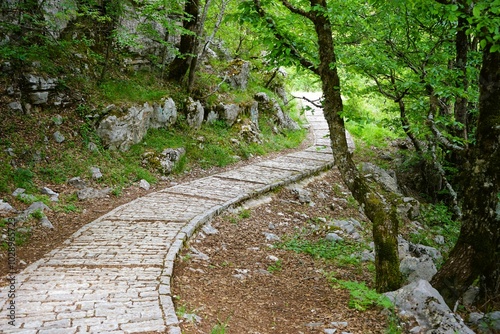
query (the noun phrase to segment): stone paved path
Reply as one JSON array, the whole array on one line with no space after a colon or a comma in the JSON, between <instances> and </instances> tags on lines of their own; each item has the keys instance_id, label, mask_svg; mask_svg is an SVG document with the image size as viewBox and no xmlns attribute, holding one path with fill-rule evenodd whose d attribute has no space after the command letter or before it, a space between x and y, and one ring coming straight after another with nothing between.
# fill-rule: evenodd
<instances>
[{"instance_id":1,"label":"stone paved path","mask_svg":"<svg viewBox=\"0 0 500 334\"><path fill-rule=\"evenodd\" d=\"M17 275L15 305L15 326L9 325L8 313L7 288L0 289L0 333L70 334L75 333L136 333L147 332L180 333L171 295L170 284L174 261L185 240L189 238L199 226L228 207L284 184L290 183L331 167L333 162L329 141L327 137L328 128L321 112L306 115L315 135L315 144L308 149L175 186L148 195L121 206L85 226L65 241L63 246L52 251Z\"/></svg>"}]
</instances>

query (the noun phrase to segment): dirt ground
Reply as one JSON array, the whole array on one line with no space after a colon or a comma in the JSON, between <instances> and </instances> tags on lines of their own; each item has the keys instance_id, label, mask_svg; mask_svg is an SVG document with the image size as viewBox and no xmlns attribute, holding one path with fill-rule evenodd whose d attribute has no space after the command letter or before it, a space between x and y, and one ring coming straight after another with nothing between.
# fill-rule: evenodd
<instances>
[{"instance_id":1,"label":"dirt ground","mask_svg":"<svg viewBox=\"0 0 500 334\"><path fill-rule=\"evenodd\" d=\"M373 281L372 273L363 269L338 268L329 263L301 254L273 248L271 242L267 242L263 232L284 236L292 234L311 225L315 218L355 218L361 221L366 220L355 207L347 204L348 192L342 187L338 171L332 170L308 184L314 206L299 203L296 194L286 187L274 192L266 203L249 209L247 219L235 211L223 214L211 223L219 232L214 235L198 234L178 257L172 282L176 306L182 322L182 333L210 333L220 325L226 329L217 333L322 333L325 328L337 329L337 333L382 333L386 327L387 317L379 308L361 312L348 307L349 295L347 291L333 287L324 274L334 272L336 278L348 280ZM53 230L46 229L33 222L31 237L23 245L16 248L17 270L20 271L60 245L77 230L116 207L151 192L179 183L206 176L288 152L292 150L239 162L236 166L205 170L194 168L189 172L158 183L147 191L135 185L124 189L119 197L111 195L103 199L80 201L78 205L82 212L77 213L47 212L47 216L54 226ZM8 271L7 251L0 249L0 286L5 285ZM71 193L77 190L67 185L44 185L59 193ZM191 256L192 247L209 256L209 261L199 260ZM8 202L18 210L24 209L27 205L9 197ZM183 314L195 314L200 321L191 321L183 318ZM309 140L296 150L303 149L311 144ZM319 238L325 235L314 235Z\"/></svg>"},{"instance_id":2,"label":"dirt ground","mask_svg":"<svg viewBox=\"0 0 500 334\"><path fill-rule=\"evenodd\" d=\"M374 276L365 266L339 267L329 262L291 251L273 247L273 243L266 239L265 233L272 233L283 238L311 229L320 217L328 219L341 219L352 218L366 222L366 218L352 205L345 201L348 194L341 181L338 170L333 170L313 179L305 188L310 192L313 205L298 202L296 193L287 186L275 192L258 206L228 212L214 219L210 224L217 230L218 234L208 234L202 231L184 248L174 266L173 292L179 318L183 319L182 333L325 333L325 329L337 330L337 333L383 333L387 327L387 314L380 309L374 308L365 311L358 311L349 307L349 292L332 286L324 273L333 273L337 279L362 281L370 285ZM326 231L306 236L312 239L324 238ZM226 330L217 332L217 328Z\"/></svg>"},{"instance_id":3,"label":"dirt ground","mask_svg":"<svg viewBox=\"0 0 500 334\"><path fill-rule=\"evenodd\" d=\"M207 169L195 167L181 175L172 175L154 185L147 191L141 188L136 184L124 189L119 196L110 195L104 198L80 201L77 204L80 211L67 213L51 211L45 213L55 229L48 229L41 226L34 220L17 224L15 228L26 227L31 227L30 237L21 245L16 247L17 260L16 267L18 273L32 263L40 259L45 254L58 247L74 233L82 227L115 208L147 194L177 184L218 173L266 159L270 159L276 156L305 149L312 144L312 137L310 136L297 148L269 154L264 157L256 157L225 167L214 167ZM7 248L0 248L0 286L7 285L6 277L9 272ZM41 184L37 187L47 187L60 194L71 194L79 190L66 184ZM29 206L12 196L8 195L2 198L20 212ZM7 228L0 229L0 240L5 240L7 236ZM97 188L104 186L97 184L93 184L91 180L86 180L88 185ZM0 214L0 219L16 216L15 214L5 215Z\"/></svg>"}]
</instances>

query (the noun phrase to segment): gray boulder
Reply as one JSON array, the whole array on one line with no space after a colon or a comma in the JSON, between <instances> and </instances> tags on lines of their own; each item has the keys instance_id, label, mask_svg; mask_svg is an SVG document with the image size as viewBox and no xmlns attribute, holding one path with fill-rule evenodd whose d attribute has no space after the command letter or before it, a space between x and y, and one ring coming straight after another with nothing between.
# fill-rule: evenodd
<instances>
[{"instance_id":1,"label":"gray boulder","mask_svg":"<svg viewBox=\"0 0 500 334\"><path fill-rule=\"evenodd\" d=\"M17 101L16 101L9 103L8 106L11 110L16 111L21 113L23 112L23 108L21 103Z\"/></svg>"},{"instance_id":2,"label":"gray boulder","mask_svg":"<svg viewBox=\"0 0 500 334\"><path fill-rule=\"evenodd\" d=\"M428 281L430 281L437 271L436 267L434 263L431 258L427 257L418 258L410 256L406 256L400 263L400 272L407 278L408 282L412 282L417 281L421 279Z\"/></svg>"},{"instance_id":3,"label":"gray boulder","mask_svg":"<svg viewBox=\"0 0 500 334\"><path fill-rule=\"evenodd\" d=\"M58 143L61 143L65 141L65 139L64 135L63 135L58 131L56 131L53 135L54 140Z\"/></svg>"},{"instance_id":4,"label":"gray boulder","mask_svg":"<svg viewBox=\"0 0 500 334\"><path fill-rule=\"evenodd\" d=\"M300 127L288 114L284 113L280 105L273 98L273 111L276 124L281 128L291 130L300 130Z\"/></svg>"},{"instance_id":5,"label":"gray boulder","mask_svg":"<svg viewBox=\"0 0 500 334\"><path fill-rule=\"evenodd\" d=\"M362 167L362 171L366 176L370 176L383 186L386 190L399 195L402 196L402 193L397 183L397 180L386 171L378 166L368 162L364 162Z\"/></svg>"},{"instance_id":6,"label":"gray boulder","mask_svg":"<svg viewBox=\"0 0 500 334\"><path fill-rule=\"evenodd\" d=\"M283 112L282 108L276 100L271 98L265 93L261 92L254 95L254 99L258 102L258 112L263 113L272 114L274 122L279 128L293 130L299 130L300 126L287 114Z\"/></svg>"},{"instance_id":7,"label":"gray boulder","mask_svg":"<svg viewBox=\"0 0 500 334\"><path fill-rule=\"evenodd\" d=\"M43 187L41 190L41 193L46 195L50 196L50 200L54 202L57 202L58 200L59 194L55 192L51 189L47 187Z\"/></svg>"},{"instance_id":8,"label":"gray boulder","mask_svg":"<svg viewBox=\"0 0 500 334\"><path fill-rule=\"evenodd\" d=\"M151 151L145 152L142 156L142 165L157 170L163 174L166 175L171 173L175 165L181 158L186 152L184 148L176 148L178 149L167 148L159 154L155 152Z\"/></svg>"},{"instance_id":9,"label":"gray boulder","mask_svg":"<svg viewBox=\"0 0 500 334\"><path fill-rule=\"evenodd\" d=\"M441 295L426 280L419 280L403 287L401 289L391 292L385 294L393 303L401 315L407 318L410 317L415 319L418 325L409 331L413 333L421 333L450 334L454 333L469 334L475 334L472 330L465 325L462 319L451 311L444 301Z\"/></svg>"},{"instance_id":10,"label":"gray boulder","mask_svg":"<svg viewBox=\"0 0 500 334\"><path fill-rule=\"evenodd\" d=\"M1 199L0 200L0 214L3 214L14 213L18 211L12 207L9 203L5 202Z\"/></svg>"},{"instance_id":11,"label":"gray boulder","mask_svg":"<svg viewBox=\"0 0 500 334\"><path fill-rule=\"evenodd\" d=\"M90 167L90 171L92 176L92 179L96 179L95 180L99 179L103 177L103 175L98 167Z\"/></svg>"},{"instance_id":12,"label":"gray boulder","mask_svg":"<svg viewBox=\"0 0 500 334\"><path fill-rule=\"evenodd\" d=\"M257 101L254 101L250 107L249 106L250 119L252 122L253 123L256 125L257 129L259 129L259 114L258 107L259 105Z\"/></svg>"},{"instance_id":13,"label":"gray boulder","mask_svg":"<svg viewBox=\"0 0 500 334\"><path fill-rule=\"evenodd\" d=\"M150 189L150 183L143 179L141 179L139 183L139 187L143 189L148 190Z\"/></svg>"},{"instance_id":14,"label":"gray boulder","mask_svg":"<svg viewBox=\"0 0 500 334\"><path fill-rule=\"evenodd\" d=\"M219 117L218 113L213 110L210 110L206 118L206 123L211 124L215 123L219 118Z\"/></svg>"},{"instance_id":15,"label":"gray boulder","mask_svg":"<svg viewBox=\"0 0 500 334\"><path fill-rule=\"evenodd\" d=\"M49 92L45 91L41 91L43 92L33 92L29 94L29 96L30 100L33 105L37 105L44 104L48 102Z\"/></svg>"},{"instance_id":16,"label":"gray boulder","mask_svg":"<svg viewBox=\"0 0 500 334\"><path fill-rule=\"evenodd\" d=\"M339 242L345 240L342 237L335 233L329 233L325 236L325 240L335 242Z\"/></svg>"},{"instance_id":17,"label":"gray boulder","mask_svg":"<svg viewBox=\"0 0 500 334\"><path fill-rule=\"evenodd\" d=\"M240 89L244 90L247 88L250 71L251 67L250 66L250 62L239 59L236 59L230 64L228 73L229 75L229 81L232 87L236 89Z\"/></svg>"},{"instance_id":18,"label":"gray boulder","mask_svg":"<svg viewBox=\"0 0 500 334\"><path fill-rule=\"evenodd\" d=\"M50 229L54 229L54 227L53 225L48 218L44 215L41 219L40 221L40 225L43 227Z\"/></svg>"},{"instance_id":19,"label":"gray boulder","mask_svg":"<svg viewBox=\"0 0 500 334\"><path fill-rule=\"evenodd\" d=\"M219 114L221 119L224 119L229 126L231 126L237 121L238 117L240 114L241 110L239 106L235 104L227 104L227 105L220 103L217 107L218 114Z\"/></svg>"},{"instance_id":20,"label":"gray boulder","mask_svg":"<svg viewBox=\"0 0 500 334\"><path fill-rule=\"evenodd\" d=\"M441 255L440 251L435 248L428 246L417 244L409 243L409 252L415 256L418 257L423 257L427 256L433 259L434 260L438 260L442 259L442 255Z\"/></svg>"},{"instance_id":21,"label":"gray boulder","mask_svg":"<svg viewBox=\"0 0 500 334\"><path fill-rule=\"evenodd\" d=\"M102 120L98 126L97 133L102 140L104 146L112 150L118 150L125 151L129 149L132 145L140 142L146 134L149 127L149 121L153 112L153 108L147 103L142 106L133 106L123 111L120 110L114 106L108 106L109 115Z\"/></svg>"},{"instance_id":22,"label":"gray boulder","mask_svg":"<svg viewBox=\"0 0 500 334\"><path fill-rule=\"evenodd\" d=\"M200 128L204 119L204 109L200 102L199 101L195 101L190 97L189 97L187 102L186 103L186 118L188 125L192 128L196 129Z\"/></svg>"},{"instance_id":23,"label":"gray boulder","mask_svg":"<svg viewBox=\"0 0 500 334\"><path fill-rule=\"evenodd\" d=\"M150 121L150 127L155 128L168 127L176 123L177 119L177 109L175 103L172 98L169 98L164 101L163 106L154 104L153 111Z\"/></svg>"},{"instance_id":24,"label":"gray boulder","mask_svg":"<svg viewBox=\"0 0 500 334\"><path fill-rule=\"evenodd\" d=\"M83 200L99 198L103 198L107 196L111 193L112 189L111 188L97 189L90 187L77 191L77 196L79 200Z\"/></svg>"},{"instance_id":25,"label":"gray boulder","mask_svg":"<svg viewBox=\"0 0 500 334\"><path fill-rule=\"evenodd\" d=\"M82 189L86 188L86 182L79 177L74 177L70 179L69 179L67 183L71 186L76 188L78 189Z\"/></svg>"}]
</instances>

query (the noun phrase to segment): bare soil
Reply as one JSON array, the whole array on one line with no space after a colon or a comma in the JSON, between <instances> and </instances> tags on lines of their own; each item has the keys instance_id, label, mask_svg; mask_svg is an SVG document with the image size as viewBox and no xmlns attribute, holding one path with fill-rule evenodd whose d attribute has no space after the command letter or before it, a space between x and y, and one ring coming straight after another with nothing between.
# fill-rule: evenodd
<instances>
[{"instance_id":1,"label":"bare soil","mask_svg":"<svg viewBox=\"0 0 500 334\"><path fill-rule=\"evenodd\" d=\"M336 219L354 218L366 225L366 219L357 208L344 200L348 195L347 189L343 187L339 172L335 169L313 179L305 188L310 191L313 205L298 202L296 193L287 187L273 193L272 198L244 213L235 209L215 218L210 224L218 230L218 234L207 234L202 231L184 248L174 266L173 289L174 298L183 333L211 333L217 326L225 328L225 333L324 333L325 329L337 329L337 333L383 333L387 327L387 314L379 308L374 307L365 311L359 311L349 307L349 292L332 285L325 274L332 273L338 279L365 282L370 286L374 275L366 266L336 266L332 262L274 247L273 242L267 241L264 233L273 233L282 238L309 230L318 222L317 218ZM305 234L311 240L325 238L325 232ZM197 251L207 255L210 260L202 259L195 255Z\"/></svg>"},{"instance_id":2,"label":"bare soil","mask_svg":"<svg viewBox=\"0 0 500 334\"><path fill-rule=\"evenodd\" d=\"M31 229L29 238L16 247L16 272L20 272L30 264L42 258L45 254L58 247L74 233L82 227L117 207L149 193L157 191L170 186L215 174L256 162L265 159L271 159L277 156L305 149L312 144L311 133L298 148L285 150L269 154L264 157L260 156L240 161L227 167L214 167L206 169L196 167L180 175L171 175L166 179L155 184L147 191L141 188L136 184L124 189L119 196L110 195L104 198L78 201L79 212L60 212L50 211L45 213L55 229L48 229L43 227L34 219L26 222L17 224L15 228L27 227ZM0 247L0 287L7 284L6 277L9 272L8 253L6 248ZM37 187L47 187L60 194L71 194L79 190L66 184L41 184ZM20 201L15 196L8 195L1 197L20 212L30 206ZM7 239L7 228L2 228L0 232L0 241ZM94 183L90 180L86 180L88 186L96 188L105 187L101 184ZM0 215L0 219L13 217L17 214Z\"/></svg>"}]
</instances>

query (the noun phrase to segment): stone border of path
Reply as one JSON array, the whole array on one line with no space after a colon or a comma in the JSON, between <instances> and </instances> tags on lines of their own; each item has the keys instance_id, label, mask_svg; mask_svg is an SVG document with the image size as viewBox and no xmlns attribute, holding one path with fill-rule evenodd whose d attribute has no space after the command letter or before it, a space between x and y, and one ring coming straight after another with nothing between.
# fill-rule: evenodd
<instances>
[{"instance_id":1,"label":"stone border of path","mask_svg":"<svg viewBox=\"0 0 500 334\"><path fill-rule=\"evenodd\" d=\"M314 136L314 145L305 150L277 157L171 187L152 193L116 208L78 230L60 246L29 266L16 277L18 298L16 302L18 307L17 329L7 325L7 297L0 300L0 332L33 334L82 333L117 333L164 332L174 334L181 333L172 298L170 286L174 262L178 254L188 239L204 224L220 213L249 199L331 168L333 164L327 125L320 110L314 114L306 113ZM6 296L7 286L0 291L0 296Z\"/></svg>"}]
</instances>

